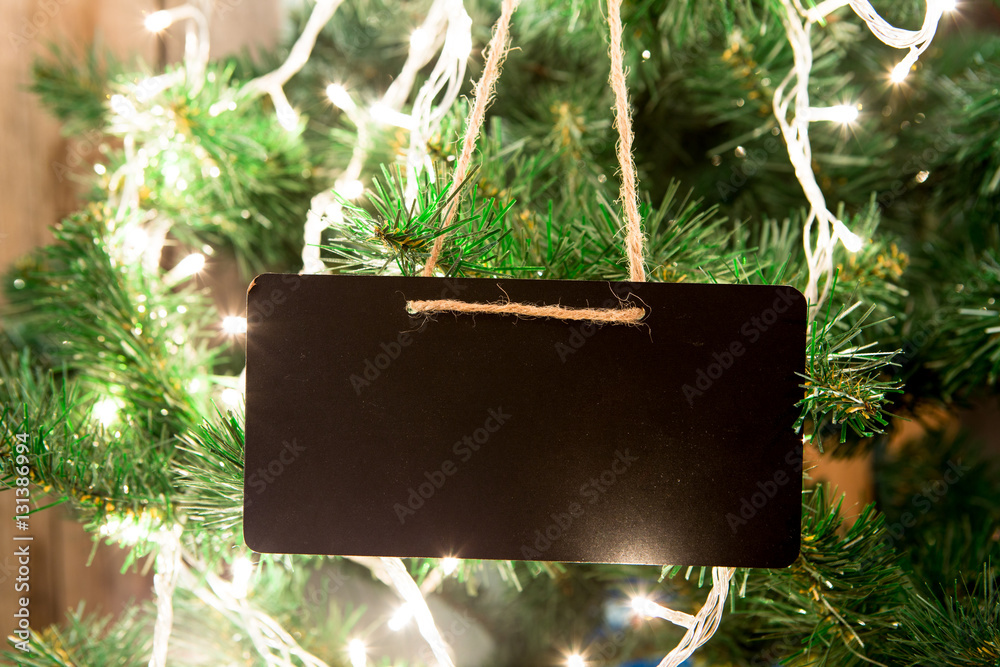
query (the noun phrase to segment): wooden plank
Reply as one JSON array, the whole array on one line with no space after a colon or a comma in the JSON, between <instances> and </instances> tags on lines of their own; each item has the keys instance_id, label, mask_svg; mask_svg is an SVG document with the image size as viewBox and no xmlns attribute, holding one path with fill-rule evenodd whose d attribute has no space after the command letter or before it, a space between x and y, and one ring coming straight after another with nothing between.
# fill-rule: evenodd
<instances>
[{"instance_id":1,"label":"wooden plank","mask_svg":"<svg viewBox=\"0 0 1000 667\"><path fill-rule=\"evenodd\" d=\"M21 256L50 240L49 227L79 206L74 182L60 174L59 166L78 162L83 170L89 167L82 156L90 158L87 138L63 137L58 123L29 91L31 65L54 42L67 49L81 51L95 40L121 58L138 57L155 64L159 48L157 40L141 27L145 15L159 8L159 0L3 0L0 4L0 25L5 27L0 53L0 144L5 148L0 170L3 195L0 199L0 271L6 272ZM31 516L29 534L35 537L31 553L31 627L37 630L64 619L65 610L86 599L88 610L120 611L128 600L151 597L151 574L118 574L126 552L106 545L98 548L92 564L88 567L93 538L60 507ZM219 0L227 8L213 17L214 55L239 50L245 42L256 46L274 44L279 23L279 0ZM14 493L0 490L0 620L0 636L11 632L18 594L14 589L17 566L12 547L14 534Z\"/></svg>"}]
</instances>

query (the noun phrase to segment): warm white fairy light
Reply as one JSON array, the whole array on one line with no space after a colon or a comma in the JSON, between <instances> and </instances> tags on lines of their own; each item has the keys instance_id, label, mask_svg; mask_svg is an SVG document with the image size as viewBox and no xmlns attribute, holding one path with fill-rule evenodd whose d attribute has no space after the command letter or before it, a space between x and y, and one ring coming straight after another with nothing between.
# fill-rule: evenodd
<instances>
[{"instance_id":1,"label":"warm white fairy light","mask_svg":"<svg viewBox=\"0 0 1000 667\"><path fill-rule=\"evenodd\" d=\"M231 566L232 580L232 589L233 595L239 598L245 598L248 592L249 582L254 570L254 563L245 556L241 555L235 558Z\"/></svg>"},{"instance_id":2,"label":"warm white fairy light","mask_svg":"<svg viewBox=\"0 0 1000 667\"><path fill-rule=\"evenodd\" d=\"M231 388L226 388L221 392L220 397L221 400L227 407L234 408L239 406L242 400L242 395L238 390Z\"/></svg>"},{"instance_id":3,"label":"warm white fairy light","mask_svg":"<svg viewBox=\"0 0 1000 667\"><path fill-rule=\"evenodd\" d=\"M420 589L403 563L399 558L381 557L379 561L387 579L389 580L406 603L410 605L419 631L422 636L427 643L440 667L455 667L448 646L437 627L432 614Z\"/></svg>"},{"instance_id":4,"label":"warm white fairy light","mask_svg":"<svg viewBox=\"0 0 1000 667\"><path fill-rule=\"evenodd\" d=\"M822 121L828 121L843 124L850 124L857 120L859 115L859 111L856 105L843 104L824 108L811 107L809 110L809 120L813 122Z\"/></svg>"},{"instance_id":5,"label":"warm white fairy light","mask_svg":"<svg viewBox=\"0 0 1000 667\"><path fill-rule=\"evenodd\" d=\"M353 200L356 199L362 195L364 191L364 185L359 179L351 179L340 183L336 190L340 195L349 200Z\"/></svg>"},{"instance_id":6,"label":"warm white fairy light","mask_svg":"<svg viewBox=\"0 0 1000 667\"><path fill-rule=\"evenodd\" d=\"M411 51L422 52L432 47L435 37L430 30L422 26L415 29L411 34L409 42Z\"/></svg>"},{"instance_id":7,"label":"warm white fairy light","mask_svg":"<svg viewBox=\"0 0 1000 667\"><path fill-rule=\"evenodd\" d=\"M302 32L294 44L285 61L274 71L250 81L243 87L241 94L252 98L265 94L270 96L275 107L280 125L289 130L294 130L298 125L298 113L291 107L283 90L283 85L307 63L314 47L319 33L341 5L344 0L317 0Z\"/></svg>"},{"instance_id":8,"label":"warm white fairy light","mask_svg":"<svg viewBox=\"0 0 1000 667\"><path fill-rule=\"evenodd\" d=\"M107 397L95 402L92 408L91 414L93 418L106 428L118 421L120 409L124 406L120 399L113 397Z\"/></svg>"},{"instance_id":9,"label":"warm white fairy light","mask_svg":"<svg viewBox=\"0 0 1000 667\"><path fill-rule=\"evenodd\" d=\"M199 92L204 82L205 71L209 58L209 22L204 12L198 7L192 4L186 4L155 12L147 16L144 22L146 29L151 32L158 33L181 21L189 21L185 39L185 70L193 92Z\"/></svg>"},{"instance_id":10,"label":"warm white fairy light","mask_svg":"<svg viewBox=\"0 0 1000 667\"><path fill-rule=\"evenodd\" d=\"M343 85L338 83L331 83L326 87L325 91L328 98L336 107L346 111L354 110L356 107L352 97Z\"/></svg>"},{"instance_id":11,"label":"warm white fairy light","mask_svg":"<svg viewBox=\"0 0 1000 667\"><path fill-rule=\"evenodd\" d=\"M399 631L407 625L413 617L413 608L409 603L405 603L398 607L390 618L387 624L391 631Z\"/></svg>"},{"instance_id":12,"label":"warm white fairy light","mask_svg":"<svg viewBox=\"0 0 1000 667\"><path fill-rule=\"evenodd\" d=\"M439 129L442 120L458 97L465 75L467 62L472 49L472 21L460 0L435 0L424 26L431 24L438 31L444 31L444 40L440 55L431 73L420 89L414 102L411 114L413 121L409 147L406 155L407 181L404 194L408 206L415 201L419 184L418 176L423 172L433 175L433 166L427 151L427 143Z\"/></svg>"},{"instance_id":13,"label":"warm white fairy light","mask_svg":"<svg viewBox=\"0 0 1000 667\"><path fill-rule=\"evenodd\" d=\"M663 619L682 627L689 628L693 627L696 622L696 618L692 615L670 609L661 605L646 597L640 596L636 596L631 600L631 605L636 614L643 617Z\"/></svg>"},{"instance_id":14,"label":"warm white fairy light","mask_svg":"<svg viewBox=\"0 0 1000 667\"><path fill-rule=\"evenodd\" d=\"M146 521L144 526L135 515L125 516L109 513L98 529L99 533L102 537L112 538L122 544L133 545L148 534L150 527Z\"/></svg>"},{"instance_id":15,"label":"warm white fairy light","mask_svg":"<svg viewBox=\"0 0 1000 667\"><path fill-rule=\"evenodd\" d=\"M367 664L367 648L362 640L356 638L351 640L348 645L348 656L351 663L352 667L365 667Z\"/></svg>"},{"instance_id":16,"label":"warm white fairy light","mask_svg":"<svg viewBox=\"0 0 1000 667\"><path fill-rule=\"evenodd\" d=\"M172 269L168 272L164 278L164 282L169 285L175 284L198 273L204 268L206 261L205 256L201 253L192 253L184 258Z\"/></svg>"},{"instance_id":17,"label":"warm white fairy light","mask_svg":"<svg viewBox=\"0 0 1000 667\"><path fill-rule=\"evenodd\" d=\"M890 81L894 84L900 84L906 79L914 63L907 57L893 68L890 73Z\"/></svg>"},{"instance_id":18,"label":"warm white fairy light","mask_svg":"<svg viewBox=\"0 0 1000 667\"><path fill-rule=\"evenodd\" d=\"M369 115L376 121L383 124L393 125L408 130L412 130L414 126L414 120L412 116L395 110L382 102L378 102L369 107Z\"/></svg>"},{"instance_id":19,"label":"warm white fairy light","mask_svg":"<svg viewBox=\"0 0 1000 667\"><path fill-rule=\"evenodd\" d=\"M173 15L167 10L160 10L148 15L144 21L144 25L147 30L154 33L158 33L170 27L174 21Z\"/></svg>"},{"instance_id":20,"label":"warm white fairy light","mask_svg":"<svg viewBox=\"0 0 1000 667\"><path fill-rule=\"evenodd\" d=\"M927 0L927 7L922 27L915 31L896 28L885 21L867 0L825 0L806 12L797 0L781 0L783 11L782 20L793 51L794 67L775 90L773 101L774 113L783 136L795 174L810 205L808 216L804 224L803 241L809 273L805 295L811 306L810 317L814 316L829 291L833 269L833 251L838 242L851 252L857 252L865 241L852 231L829 210L812 168L812 157L808 126L811 121L830 120L847 124L857 119L856 108L852 110L846 105L824 109L811 108L809 104L809 79L813 63L810 33L811 26L839 8L849 4L856 14L865 21L872 33L887 45L909 51L892 73L891 80L897 84L904 79L919 56L930 44L948 0Z\"/></svg>"},{"instance_id":21,"label":"warm white fairy light","mask_svg":"<svg viewBox=\"0 0 1000 667\"><path fill-rule=\"evenodd\" d=\"M586 660L579 654L575 653L568 656L566 660L566 667L586 667Z\"/></svg>"},{"instance_id":22,"label":"warm white fairy light","mask_svg":"<svg viewBox=\"0 0 1000 667\"><path fill-rule=\"evenodd\" d=\"M222 321L221 328L224 333L231 336L246 334L248 325L246 317L238 316L225 316Z\"/></svg>"},{"instance_id":23,"label":"warm white fairy light","mask_svg":"<svg viewBox=\"0 0 1000 667\"><path fill-rule=\"evenodd\" d=\"M441 568L445 576L450 575L456 571L460 563L459 559L454 557L446 557L441 560Z\"/></svg>"}]
</instances>

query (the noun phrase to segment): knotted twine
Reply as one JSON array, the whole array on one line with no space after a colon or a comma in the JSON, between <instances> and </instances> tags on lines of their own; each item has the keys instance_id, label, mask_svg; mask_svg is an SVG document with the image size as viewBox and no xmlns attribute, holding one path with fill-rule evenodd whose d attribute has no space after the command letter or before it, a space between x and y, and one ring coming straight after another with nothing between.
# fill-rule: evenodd
<instances>
[{"instance_id":1,"label":"knotted twine","mask_svg":"<svg viewBox=\"0 0 1000 667\"><path fill-rule=\"evenodd\" d=\"M623 62L621 0L608 0L611 67L609 81L615 97L615 126L618 132L617 154L621 176L620 196L626 219L625 253L628 259L630 278L633 282L645 282L643 255L643 236L638 205L636 172L632 154L633 137L626 79ZM447 233L457 211L456 193L466 175L487 108L491 102L502 63L509 49L509 23L520 0L504 0L499 18L488 46L489 52L483 74L475 88L475 99L449 194L450 204L442 225L443 232L436 240L430 257L423 270L423 276L432 276ZM612 324L636 324L644 317L645 311L637 307L598 309L515 303L508 300L495 303L479 303L450 300L407 301L406 307L409 313L479 313L589 321ZM664 615L665 619L688 629L680 642L660 663L657 667L677 667L714 634L720 622L735 568L715 567L713 571L713 586L703 607L693 616L679 612Z\"/></svg>"},{"instance_id":2,"label":"knotted twine","mask_svg":"<svg viewBox=\"0 0 1000 667\"><path fill-rule=\"evenodd\" d=\"M627 219L625 248L629 264L630 279L635 282L645 282L643 259L643 236L638 205L636 172L632 156L633 137L626 80L623 66L622 29L619 5L613 1L609 7L609 22L611 29L611 62L610 83L615 95L615 123L619 136L617 150L621 176L620 196ZM422 276L431 276L439 258L447 232L457 212L456 193L466 176L487 109L492 100L502 64L509 49L509 23L520 0L504 0L499 18L488 46L488 54L483 74L476 86L473 107L467 125L462 148L448 196L451 201L442 224L443 232L436 239L430 256L422 272ZM645 315L644 309L637 307L603 308L571 308L560 306L524 304L506 300L495 303L478 303L453 300L407 301L406 308L411 314L448 312L459 313L481 313L587 321L611 324L637 324Z\"/></svg>"}]
</instances>

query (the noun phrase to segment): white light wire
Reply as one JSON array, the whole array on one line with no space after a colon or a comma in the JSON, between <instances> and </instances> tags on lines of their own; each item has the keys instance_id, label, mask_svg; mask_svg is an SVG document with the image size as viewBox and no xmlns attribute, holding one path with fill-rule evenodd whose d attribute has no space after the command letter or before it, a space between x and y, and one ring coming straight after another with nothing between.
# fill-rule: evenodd
<instances>
[{"instance_id":1,"label":"white light wire","mask_svg":"<svg viewBox=\"0 0 1000 667\"><path fill-rule=\"evenodd\" d=\"M427 143L439 128L442 120L457 98L464 79L470 50L472 21L461 0L438 0L447 17L447 28L441 54L432 72L419 91L414 103L412 113L415 119L406 158L407 180L404 194L407 205L412 204L416 199L419 182L419 173L424 170L433 177L433 168L427 150ZM433 106L434 101L443 90L444 94L437 108Z\"/></svg>"},{"instance_id":2,"label":"white light wire","mask_svg":"<svg viewBox=\"0 0 1000 667\"><path fill-rule=\"evenodd\" d=\"M667 609L650 601L649 604L658 607L655 614L651 614L670 621L688 629L677 646L663 658L657 667L677 667L686 661L695 651L712 637L719 626L729 591L731 580L736 568L720 567L712 567L713 584L705 603L694 617Z\"/></svg>"},{"instance_id":3,"label":"white light wire","mask_svg":"<svg viewBox=\"0 0 1000 667\"><path fill-rule=\"evenodd\" d=\"M156 615L154 624L152 653L148 665L152 667L165 667L167 663L167 656L173 623L173 595L182 565L180 539L181 526L177 525L172 531L163 531L162 538L157 540L159 544L155 564L154 585Z\"/></svg>"},{"instance_id":4,"label":"white light wire","mask_svg":"<svg viewBox=\"0 0 1000 667\"><path fill-rule=\"evenodd\" d=\"M450 649L438 629L422 592L406 568L401 559L390 557L377 558L357 558L353 559L366 565L380 578L391 583L405 603L409 604L419 631L430 648L440 667L454 667Z\"/></svg>"},{"instance_id":5,"label":"white light wire","mask_svg":"<svg viewBox=\"0 0 1000 667\"><path fill-rule=\"evenodd\" d=\"M186 588L190 590L204 603L224 616L237 627L244 628L258 653L268 667L330 667L324 661L302 648L291 634L283 628L278 621L237 594L232 583L226 581L208 570L207 566L189 552L185 552L181 572Z\"/></svg>"},{"instance_id":6,"label":"white light wire","mask_svg":"<svg viewBox=\"0 0 1000 667\"><path fill-rule=\"evenodd\" d=\"M806 12L799 1L781 0L784 12L781 18L793 50L794 64L792 69L775 91L773 98L774 113L783 136L795 174L811 207L803 227L803 241L809 274L805 295L811 306L809 315L811 320L829 293L833 269L833 251L839 239L851 252L860 250L863 240L851 231L828 208L812 168L812 156L808 130L809 121L832 120L850 121L850 113L843 109L810 109L808 86L813 62L810 35L811 25L837 9L848 4L866 23L875 36L888 45L911 50L898 67L908 69L931 42L946 6L943 0L928 0L924 23L919 31L897 29L882 19L867 0L827 0ZM793 103L794 114L789 120L789 106Z\"/></svg>"},{"instance_id":7,"label":"white light wire","mask_svg":"<svg viewBox=\"0 0 1000 667\"><path fill-rule=\"evenodd\" d=\"M252 80L243 87L241 94L252 98L265 94L269 94L275 106L279 122L288 130L294 129L298 122L298 114L291 106L283 90L283 85L308 62L319 33L341 5L344 0L318 0L301 34L293 46L286 60L274 71Z\"/></svg>"},{"instance_id":8,"label":"white light wire","mask_svg":"<svg viewBox=\"0 0 1000 667\"><path fill-rule=\"evenodd\" d=\"M466 73L466 66L472 43L472 22L461 0L435 0L419 30L420 39L411 39L409 52L400 75L372 107L397 111L402 108L412 89L417 71L429 62L440 47L441 53L431 73L418 92L408 123L411 129L410 144L406 154L407 180L404 196L408 205L416 200L419 172L425 168L432 176L433 171L427 151L427 143L440 126L441 121L457 98ZM305 224L302 256L303 274L321 273L327 269L321 258L322 231L331 226L337 226L343 222L343 206L336 196L325 190L314 196ZM332 191L343 194L347 185L359 180L368 148L368 117L361 113L355 103L348 97L337 104L356 126L358 134L349 163L335 184ZM349 94L337 88L338 97ZM443 92L443 96L435 107L433 102Z\"/></svg>"}]
</instances>

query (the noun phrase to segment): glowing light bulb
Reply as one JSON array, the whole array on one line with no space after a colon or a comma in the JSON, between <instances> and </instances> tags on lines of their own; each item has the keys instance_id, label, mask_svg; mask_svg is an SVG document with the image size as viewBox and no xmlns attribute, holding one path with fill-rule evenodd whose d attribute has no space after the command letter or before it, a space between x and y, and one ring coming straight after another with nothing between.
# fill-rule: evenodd
<instances>
[{"instance_id":1,"label":"glowing light bulb","mask_svg":"<svg viewBox=\"0 0 1000 667\"><path fill-rule=\"evenodd\" d=\"M200 253L192 253L183 259L165 276L164 281L168 284L173 284L191 276L201 271L205 265L205 256Z\"/></svg>"},{"instance_id":2,"label":"glowing light bulb","mask_svg":"<svg viewBox=\"0 0 1000 667\"><path fill-rule=\"evenodd\" d=\"M135 106L124 96L120 94L116 94L111 96L109 104L112 111L114 113L125 118L130 118L136 114Z\"/></svg>"},{"instance_id":3,"label":"glowing light bulb","mask_svg":"<svg viewBox=\"0 0 1000 667\"><path fill-rule=\"evenodd\" d=\"M364 191L364 185L360 180L353 179L338 182L335 189L340 195L347 199L355 199L361 196Z\"/></svg>"},{"instance_id":4,"label":"glowing light bulb","mask_svg":"<svg viewBox=\"0 0 1000 667\"><path fill-rule=\"evenodd\" d=\"M101 400L95 403L92 409L92 416L106 428L115 423L118 419L119 412L122 406L122 402L118 398L109 397Z\"/></svg>"},{"instance_id":5,"label":"glowing light bulb","mask_svg":"<svg viewBox=\"0 0 1000 667\"><path fill-rule=\"evenodd\" d=\"M811 107L809 110L809 120L813 122L820 121L829 121L844 124L848 124L853 122L859 117L859 111L857 105L843 104L824 108Z\"/></svg>"},{"instance_id":6,"label":"glowing light bulb","mask_svg":"<svg viewBox=\"0 0 1000 667\"><path fill-rule=\"evenodd\" d=\"M370 107L369 111L370 117L380 123L392 125L409 130L413 130L414 121L413 117L408 114L400 112L381 102L378 102Z\"/></svg>"},{"instance_id":7,"label":"glowing light bulb","mask_svg":"<svg viewBox=\"0 0 1000 667\"><path fill-rule=\"evenodd\" d=\"M367 663L366 647L363 641L359 639L352 639L348 645L348 654L352 667L366 667Z\"/></svg>"},{"instance_id":8,"label":"glowing light bulb","mask_svg":"<svg viewBox=\"0 0 1000 667\"><path fill-rule=\"evenodd\" d=\"M567 667L585 667L586 663L584 659L581 655L577 654L573 654L567 657L567 661L566 663Z\"/></svg>"},{"instance_id":9,"label":"glowing light bulb","mask_svg":"<svg viewBox=\"0 0 1000 667\"><path fill-rule=\"evenodd\" d=\"M447 557L441 560L441 568L445 576L452 574L457 568L459 564L459 559L452 557Z\"/></svg>"},{"instance_id":10,"label":"glowing light bulb","mask_svg":"<svg viewBox=\"0 0 1000 667\"><path fill-rule=\"evenodd\" d=\"M846 249L851 252L857 252L862 248L864 241L862 238L850 230L839 220L834 220L834 227L835 233Z\"/></svg>"},{"instance_id":11,"label":"glowing light bulb","mask_svg":"<svg viewBox=\"0 0 1000 667\"><path fill-rule=\"evenodd\" d=\"M637 596L632 598L631 605L636 614L646 617L653 617L658 616L658 605L646 597Z\"/></svg>"},{"instance_id":12,"label":"glowing light bulb","mask_svg":"<svg viewBox=\"0 0 1000 667\"><path fill-rule=\"evenodd\" d=\"M230 407L237 407L240 403L242 396L240 392L232 388L227 388L222 392L220 397L223 403Z\"/></svg>"},{"instance_id":13,"label":"glowing light bulb","mask_svg":"<svg viewBox=\"0 0 1000 667\"><path fill-rule=\"evenodd\" d=\"M957 4L956 0L938 0L938 1L942 8L943 12L951 12L957 10Z\"/></svg>"},{"instance_id":14,"label":"glowing light bulb","mask_svg":"<svg viewBox=\"0 0 1000 667\"><path fill-rule=\"evenodd\" d=\"M245 334L247 331L247 318L239 316L226 316L223 320L221 326L223 332L228 335L236 335Z\"/></svg>"},{"instance_id":15,"label":"glowing light bulb","mask_svg":"<svg viewBox=\"0 0 1000 667\"><path fill-rule=\"evenodd\" d=\"M233 594L238 598L245 598L247 594L248 590L249 581L253 571L254 564L250 559L244 556L239 556L233 562L231 567L232 571L232 586Z\"/></svg>"},{"instance_id":16,"label":"glowing light bulb","mask_svg":"<svg viewBox=\"0 0 1000 667\"><path fill-rule=\"evenodd\" d=\"M894 67L890 75L891 82L895 84L899 84L903 82L908 75L911 68L911 64L906 58Z\"/></svg>"},{"instance_id":17,"label":"glowing light bulb","mask_svg":"<svg viewBox=\"0 0 1000 667\"><path fill-rule=\"evenodd\" d=\"M417 27L410 36L410 49L417 52L421 52L431 47L433 42L433 38L429 31L422 27Z\"/></svg>"},{"instance_id":18,"label":"glowing light bulb","mask_svg":"<svg viewBox=\"0 0 1000 667\"><path fill-rule=\"evenodd\" d=\"M336 83L330 83L326 89L326 94L329 100L337 107L343 110L348 111L355 109L356 105L347 90L342 84Z\"/></svg>"},{"instance_id":19,"label":"glowing light bulb","mask_svg":"<svg viewBox=\"0 0 1000 667\"><path fill-rule=\"evenodd\" d=\"M473 50L473 43L471 33L471 32L462 32L459 37L455 40L454 48L454 52L457 57L462 60L466 60L470 57Z\"/></svg>"},{"instance_id":20,"label":"glowing light bulb","mask_svg":"<svg viewBox=\"0 0 1000 667\"><path fill-rule=\"evenodd\" d=\"M161 10L153 13L147 16L144 21L144 25L147 30L154 33L158 33L168 28L173 22L173 16L169 10Z\"/></svg>"},{"instance_id":21,"label":"glowing light bulb","mask_svg":"<svg viewBox=\"0 0 1000 667\"><path fill-rule=\"evenodd\" d=\"M413 616L413 607L408 603L403 603L394 613L388 622L388 627L393 631L398 631L407 625Z\"/></svg>"},{"instance_id":22,"label":"glowing light bulb","mask_svg":"<svg viewBox=\"0 0 1000 667\"><path fill-rule=\"evenodd\" d=\"M852 123L858 118L859 112L856 106L852 105L838 105L831 108L831 112L835 117L835 122L839 122L845 124Z\"/></svg>"}]
</instances>

